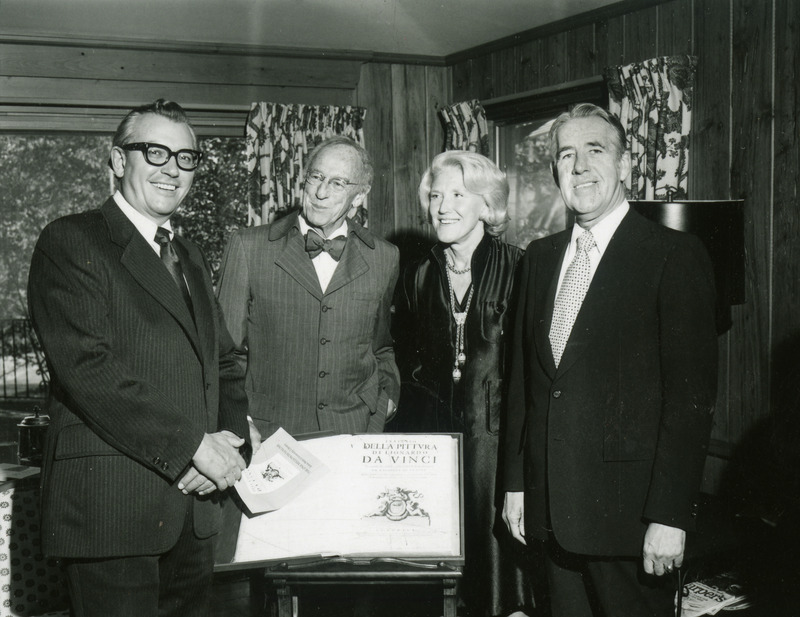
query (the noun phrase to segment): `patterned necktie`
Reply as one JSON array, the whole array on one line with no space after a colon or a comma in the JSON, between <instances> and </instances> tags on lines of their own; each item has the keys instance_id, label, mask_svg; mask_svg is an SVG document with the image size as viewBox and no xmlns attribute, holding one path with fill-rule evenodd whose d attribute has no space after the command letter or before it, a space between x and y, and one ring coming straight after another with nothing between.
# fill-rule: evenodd
<instances>
[{"instance_id":1,"label":"patterned necktie","mask_svg":"<svg viewBox=\"0 0 800 617\"><path fill-rule=\"evenodd\" d=\"M346 236L337 236L330 239L321 237L318 233L313 230L309 230L306 235L305 244L305 249L309 256L313 259L323 251L328 253L335 261L339 261L342 255L345 246Z\"/></svg>"},{"instance_id":2,"label":"patterned necktie","mask_svg":"<svg viewBox=\"0 0 800 617\"><path fill-rule=\"evenodd\" d=\"M155 236L155 242L159 245L161 249L160 253L162 261L178 287L189 309L190 313L194 317L192 301L186 283L178 255L170 238L169 231L158 226Z\"/></svg>"},{"instance_id":3,"label":"patterned necktie","mask_svg":"<svg viewBox=\"0 0 800 617\"><path fill-rule=\"evenodd\" d=\"M591 270L590 265L589 252L596 244L593 235L589 230L585 230L577 239L577 250L575 256L567 269L555 301L552 322L549 337L556 367L558 367L572 328L589 286Z\"/></svg>"}]
</instances>

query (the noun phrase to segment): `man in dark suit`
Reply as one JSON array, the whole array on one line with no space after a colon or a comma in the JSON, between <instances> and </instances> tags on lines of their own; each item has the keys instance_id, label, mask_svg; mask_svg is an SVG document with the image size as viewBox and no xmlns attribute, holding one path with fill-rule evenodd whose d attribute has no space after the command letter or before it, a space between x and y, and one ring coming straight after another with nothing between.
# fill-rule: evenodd
<instances>
[{"instance_id":1,"label":"man in dark suit","mask_svg":"<svg viewBox=\"0 0 800 617\"><path fill-rule=\"evenodd\" d=\"M347 217L348 212L362 203L371 186L373 170L368 152L347 137L335 137L322 142L308 155L301 209L269 225L240 230L229 240L219 282L219 301L245 371L250 414L261 433L268 436L281 426L292 435L323 430L338 433L382 432L388 415L393 412L399 391L399 379L389 327L390 304L398 274L398 249Z\"/></svg>"},{"instance_id":2,"label":"man in dark suit","mask_svg":"<svg viewBox=\"0 0 800 617\"><path fill-rule=\"evenodd\" d=\"M593 105L581 104L556 119L551 130L554 173L567 207L574 213L576 225L564 232L531 243L522 262L505 435L505 519L513 536L522 542L536 538L548 542L547 566L554 617L672 615L675 588L656 578L681 567L687 530L693 527L693 502L700 485L716 394L717 362L713 277L708 256L698 238L656 225L631 211L623 187L631 167L623 128L613 116Z\"/></svg>"},{"instance_id":3,"label":"man in dark suit","mask_svg":"<svg viewBox=\"0 0 800 617\"><path fill-rule=\"evenodd\" d=\"M253 437L249 435L242 371L234 359L232 342L221 321L206 263L198 247L172 233L169 220L188 192L202 155L183 109L174 103L161 100L129 112L114 136L109 162L120 189L101 208L55 220L42 231L33 255L28 292L31 317L46 354L51 379L48 407L51 423L47 434L42 475L42 528L44 551L65 561L74 616L108 617L207 616L213 563L212 537L221 524L217 495L239 479Z\"/></svg>"}]
</instances>

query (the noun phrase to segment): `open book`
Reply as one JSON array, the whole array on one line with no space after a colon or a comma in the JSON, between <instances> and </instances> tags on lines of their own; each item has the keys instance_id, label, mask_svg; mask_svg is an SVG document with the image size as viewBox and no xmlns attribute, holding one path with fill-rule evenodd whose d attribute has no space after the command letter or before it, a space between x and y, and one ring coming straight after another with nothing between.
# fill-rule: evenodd
<instances>
[{"instance_id":1,"label":"open book","mask_svg":"<svg viewBox=\"0 0 800 617\"><path fill-rule=\"evenodd\" d=\"M342 435L301 441L301 446L329 470L324 478L296 495L279 509L259 515L242 517L234 562L281 560L317 556L387 556L405 558L458 558L462 555L460 473L460 441L458 436L446 434L381 434L377 435Z\"/></svg>"}]
</instances>

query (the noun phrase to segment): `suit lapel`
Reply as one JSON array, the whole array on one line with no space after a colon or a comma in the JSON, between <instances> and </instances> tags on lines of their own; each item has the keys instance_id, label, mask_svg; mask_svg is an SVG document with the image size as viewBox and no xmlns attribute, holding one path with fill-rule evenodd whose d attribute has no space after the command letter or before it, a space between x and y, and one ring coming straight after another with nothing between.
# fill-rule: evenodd
<instances>
[{"instance_id":1,"label":"suit lapel","mask_svg":"<svg viewBox=\"0 0 800 617\"><path fill-rule=\"evenodd\" d=\"M624 218L615 232L599 264L580 309L563 354L558 370L559 374L569 369L586 349L596 333L608 327L609 320L613 320L616 311L615 306L624 295L626 289L630 284L631 275L638 262L635 255L635 250L646 237L643 227L638 224L637 215L631 211Z\"/></svg>"},{"instance_id":2,"label":"suit lapel","mask_svg":"<svg viewBox=\"0 0 800 617\"><path fill-rule=\"evenodd\" d=\"M111 198L101 209L106 218L113 241L123 248L121 263L143 289L147 293L173 316L185 332L199 357L202 357L195 325L181 294L168 271L150 246Z\"/></svg>"},{"instance_id":3,"label":"suit lapel","mask_svg":"<svg viewBox=\"0 0 800 617\"><path fill-rule=\"evenodd\" d=\"M555 375L556 369L549 337L549 332L552 320L554 303L561 266L571 232L569 231L551 236L549 250L545 251L537 261L535 279L539 284L535 285L534 292L534 305L536 314L535 323L535 347L538 351L540 363L552 379Z\"/></svg>"},{"instance_id":4,"label":"suit lapel","mask_svg":"<svg viewBox=\"0 0 800 617\"><path fill-rule=\"evenodd\" d=\"M354 233L349 235L344 251L327 288L325 293L331 293L347 285L355 279L367 272L369 267L363 253L365 249Z\"/></svg>"},{"instance_id":5,"label":"suit lapel","mask_svg":"<svg viewBox=\"0 0 800 617\"><path fill-rule=\"evenodd\" d=\"M304 288L316 298L321 300L322 292L317 274L312 262L305 250L304 239L296 227L285 231L285 243L275 262L277 266L284 270ZM297 214L286 217L273 225L285 224L290 217L296 221Z\"/></svg>"}]
</instances>

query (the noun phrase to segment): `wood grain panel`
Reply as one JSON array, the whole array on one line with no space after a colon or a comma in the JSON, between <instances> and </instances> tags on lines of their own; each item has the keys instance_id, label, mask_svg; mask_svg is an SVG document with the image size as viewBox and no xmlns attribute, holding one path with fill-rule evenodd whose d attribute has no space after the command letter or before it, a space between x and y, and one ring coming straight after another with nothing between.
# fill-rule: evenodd
<instances>
[{"instance_id":1,"label":"wood grain panel","mask_svg":"<svg viewBox=\"0 0 800 617\"><path fill-rule=\"evenodd\" d=\"M745 199L745 220L746 284L747 303L733 310L734 323L731 338L731 434L739 435L760 416L769 411L770 333L771 254L770 239L772 224L772 213L770 169L772 158L772 105L771 60L772 4L761 0L733 0L732 78L734 102L732 120L732 172L731 181L732 197Z\"/></svg>"},{"instance_id":2,"label":"wood grain panel","mask_svg":"<svg viewBox=\"0 0 800 617\"><path fill-rule=\"evenodd\" d=\"M796 402L798 370L799 363L797 350L800 346L800 261L800 197L798 193L798 174L800 170L800 82L796 77L800 72L800 42L797 37L800 26L800 4L794 0L776 0L776 23L775 161L773 259L773 403L779 409L785 409L789 404L791 413L798 411L790 404Z\"/></svg>"},{"instance_id":3,"label":"wood grain panel","mask_svg":"<svg viewBox=\"0 0 800 617\"><path fill-rule=\"evenodd\" d=\"M541 49L542 57L541 65L542 69L542 77L541 86L547 87L568 81L567 76L567 33L565 32L550 36L543 40Z\"/></svg>"},{"instance_id":4,"label":"wood grain panel","mask_svg":"<svg viewBox=\"0 0 800 617\"><path fill-rule=\"evenodd\" d=\"M394 180L392 139L393 135L393 117L391 105L392 93L391 67L387 64L377 63L367 63L362 66L361 76L356 93L356 103L367 110L364 126L365 144L373 159L374 171L373 185L368 197L369 227L379 235L385 237L394 231Z\"/></svg>"},{"instance_id":5,"label":"wood grain panel","mask_svg":"<svg viewBox=\"0 0 800 617\"><path fill-rule=\"evenodd\" d=\"M0 73L5 76L43 77L80 79L89 76L102 80L190 83L229 84L265 86L288 86L353 89L358 82L361 62L355 61L251 56L92 48L88 47L3 44L0 48Z\"/></svg>"},{"instance_id":6,"label":"wood grain panel","mask_svg":"<svg viewBox=\"0 0 800 617\"><path fill-rule=\"evenodd\" d=\"M517 77L516 82L519 88L518 92L523 92L541 87L542 83L541 75L542 57L542 48L541 41L530 41L516 47L518 60L517 67Z\"/></svg>"},{"instance_id":7,"label":"wood grain panel","mask_svg":"<svg viewBox=\"0 0 800 617\"><path fill-rule=\"evenodd\" d=\"M731 129L731 95L730 70L731 62L730 13L731 9L730 0L706 0L695 4L695 53L698 57L690 148L689 196L694 199L726 199L730 197L730 164L729 137Z\"/></svg>"},{"instance_id":8,"label":"wood grain panel","mask_svg":"<svg viewBox=\"0 0 800 617\"><path fill-rule=\"evenodd\" d=\"M496 97L512 94L518 91L517 87L518 69L517 71L519 47L514 46L492 54L493 68L492 66L493 87Z\"/></svg>"},{"instance_id":9,"label":"wood grain panel","mask_svg":"<svg viewBox=\"0 0 800 617\"><path fill-rule=\"evenodd\" d=\"M657 6L657 56L688 55L692 54L693 43L692 38L692 0L677 0Z\"/></svg>"},{"instance_id":10,"label":"wood grain panel","mask_svg":"<svg viewBox=\"0 0 800 617\"><path fill-rule=\"evenodd\" d=\"M435 155L444 150L445 133L443 124L439 115L439 110L452 102L450 98L449 74L445 67L426 67L425 71L426 89L426 103L425 107L426 119L426 158L429 163Z\"/></svg>"},{"instance_id":11,"label":"wood grain panel","mask_svg":"<svg viewBox=\"0 0 800 617\"><path fill-rule=\"evenodd\" d=\"M597 75L598 71L596 62L597 58L594 33L595 29L592 24L567 32L566 49L566 81L572 81Z\"/></svg>"},{"instance_id":12,"label":"wood grain panel","mask_svg":"<svg viewBox=\"0 0 800 617\"><path fill-rule=\"evenodd\" d=\"M307 87L246 86L197 83L176 83L109 81L86 79L53 80L48 78L0 77L0 89L4 103L47 104L53 101L54 95L61 105L114 106L132 107L162 97L179 102L184 105L249 105L256 101L267 101L277 103L301 103L323 105L349 105L353 103L353 91Z\"/></svg>"},{"instance_id":13,"label":"wood grain panel","mask_svg":"<svg viewBox=\"0 0 800 617\"><path fill-rule=\"evenodd\" d=\"M426 100L424 67L393 65L391 69L392 76L393 152L395 187L395 233L424 233L427 222L417 206L417 187L421 176L428 164L427 155L427 139L426 116L424 109Z\"/></svg>"},{"instance_id":14,"label":"wood grain panel","mask_svg":"<svg viewBox=\"0 0 800 617\"><path fill-rule=\"evenodd\" d=\"M598 22L595 27L595 34L598 72L600 75L605 67L616 66L622 65L625 54L625 39L624 35L625 19L623 15Z\"/></svg>"},{"instance_id":15,"label":"wood grain panel","mask_svg":"<svg viewBox=\"0 0 800 617\"><path fill-rule=\"evenodd\" d=\"M657 18L658 14L657 7L650 7L625 15L625 51L623 64L628 64L656 57L658 53L657 48Z\"/></svg>"},{"instance_id":16,"label":"wood grain panel","mask_svg":"<svg viewBox=\"0 0 800 617\"><path fill-rule=\"evenodd\" d=\"M471 60L465 60L452 66L450 70L451 74L452 88L453 97L454 101L459 101L474 98L472 82Z\"/></svg>"}]
</instances>

